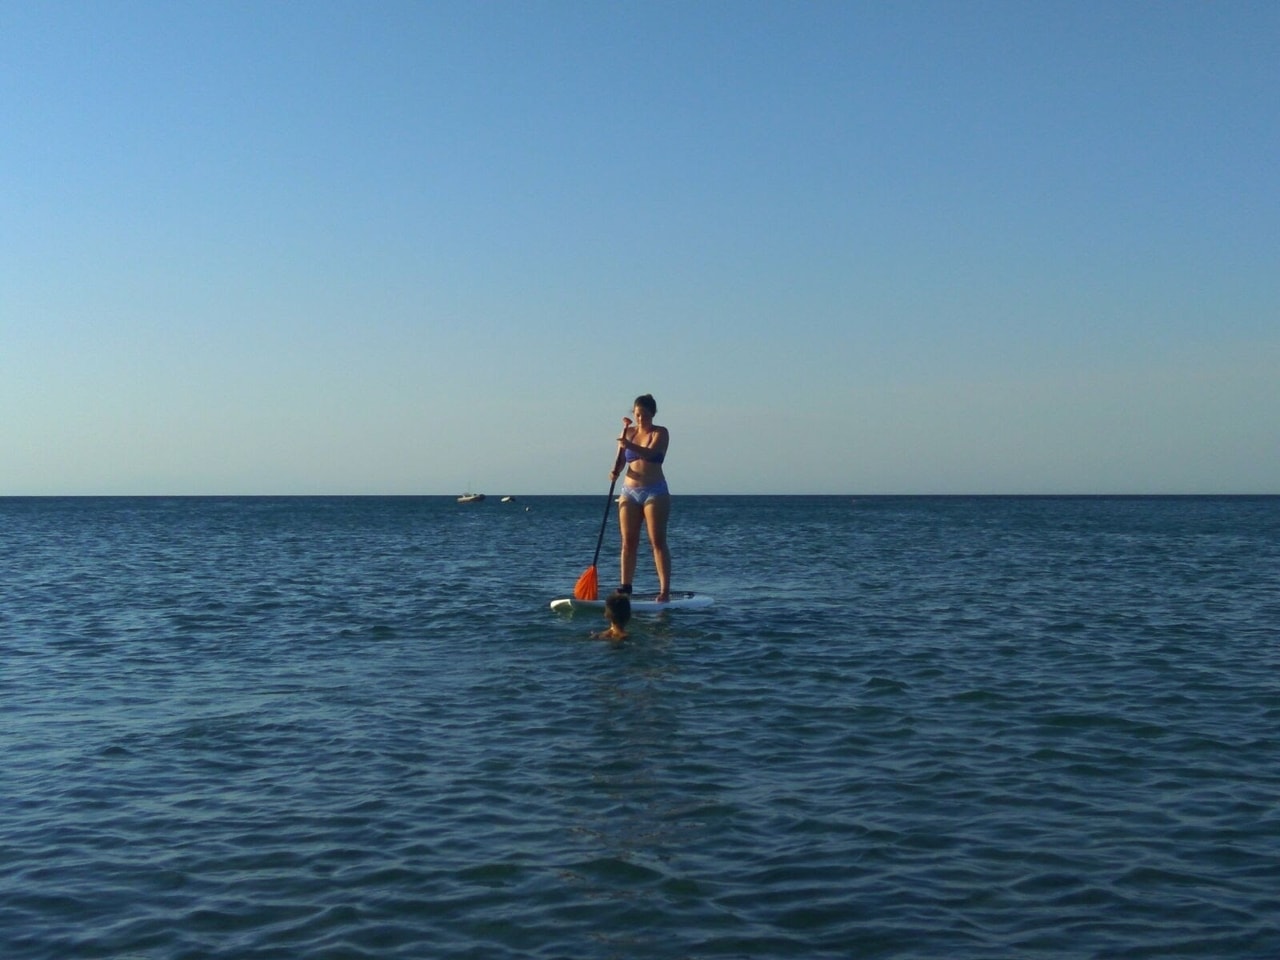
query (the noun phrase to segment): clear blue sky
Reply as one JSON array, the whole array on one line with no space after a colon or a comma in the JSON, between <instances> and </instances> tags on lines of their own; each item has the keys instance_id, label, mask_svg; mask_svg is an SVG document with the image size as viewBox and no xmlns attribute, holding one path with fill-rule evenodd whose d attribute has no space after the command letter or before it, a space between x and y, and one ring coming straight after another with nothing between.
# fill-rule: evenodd
<instances>
[{"instance_id":1,"label":"clear blue sky","mask_svg":"<svg viewBox=\"0 0 1280 960\"><path fill-rule=\"evenodd\" d=\"M600 2L177 2L0 0L0 494L605 493L619 419L638 393L653 392L673 439L667 466L674 493L1047 493L1280 492L1280 4L1265 2Z\"/></svg>"}]
</instances>

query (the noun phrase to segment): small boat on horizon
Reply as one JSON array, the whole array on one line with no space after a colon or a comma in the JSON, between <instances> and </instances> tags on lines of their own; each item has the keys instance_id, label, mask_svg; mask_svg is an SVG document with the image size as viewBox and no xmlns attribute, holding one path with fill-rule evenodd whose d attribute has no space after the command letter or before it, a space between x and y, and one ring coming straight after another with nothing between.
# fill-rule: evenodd
<instances>
[{"instance_id":1,"label":"small boat on horizon","mask_svg":"<svg viewBox=\"0 0 1280 960\"><path fill-rule=\"evenodd\" d=\"M508 495L502 497L500 502L505 503L509 503L514 502L516 498L514 496Z\"/></svg>"},{"instance_id":2,"label":"small boat on horizon","mask_svg":"<svg viewBox=\"0 0 1280 960\"><path fill-rule=\"evenodd\" d=\"M485 495L481 493L467 493L457 498L457 503L470 503L485 501Z\"/></svg>"}]
</instances>

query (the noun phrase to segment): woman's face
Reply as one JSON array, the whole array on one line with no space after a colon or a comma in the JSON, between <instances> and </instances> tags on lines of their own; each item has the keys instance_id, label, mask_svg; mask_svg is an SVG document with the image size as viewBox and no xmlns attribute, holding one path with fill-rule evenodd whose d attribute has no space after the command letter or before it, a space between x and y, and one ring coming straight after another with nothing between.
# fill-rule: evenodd
<instances>
[{"instance_id":1,"label":"woman's face","mask_svg":"<svg viewBox=\"0 0 1280 960\"><path fill-rule=\"evenodd\" d=\"M650 422L651 424L652 417L646 409L638 405L633 408L633 415L637 424L647 427Z\"/></svg>"}]
</instances>

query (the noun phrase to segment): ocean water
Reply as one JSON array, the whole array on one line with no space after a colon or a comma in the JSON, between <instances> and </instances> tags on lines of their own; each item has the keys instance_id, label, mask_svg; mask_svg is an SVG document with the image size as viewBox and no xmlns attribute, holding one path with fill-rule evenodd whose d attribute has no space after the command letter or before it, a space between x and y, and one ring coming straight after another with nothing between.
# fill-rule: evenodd
<instances>
[{"instance_id":1,"label":"ocean water","mask_svg":"<svg viewBox=\"0 0 1280 960\"><path fill-rule=\"evenodd\" d=\"M1280 958L1280 498L1012 498L676 497L671 531L676 587L712 593L716 607L642 618L619 646L587 639L599 620L549 611L591 560L604 499L547 497L459 506L451 498L9 499L0 502L0 950L6 960L238 958L1068 958ZM600 582L614 582L617 525L610 520ZM648 552L642 553L637 590L654 585Z\"/></svg>"}]
</instances>

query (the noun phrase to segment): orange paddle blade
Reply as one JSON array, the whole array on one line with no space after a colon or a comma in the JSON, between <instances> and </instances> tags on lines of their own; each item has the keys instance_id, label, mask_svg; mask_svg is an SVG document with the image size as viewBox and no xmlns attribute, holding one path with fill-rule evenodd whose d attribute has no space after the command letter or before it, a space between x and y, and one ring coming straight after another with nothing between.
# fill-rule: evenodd
<instances>
[{"instance_id":1,"label":"orange paddle blade","mask_svg":"<svg viewBox=\"0 0 1280 960\"><path fill-rule=\"evenodd\" d=\"M575 598L583 600L598 600L598 576L596 567L593 565L584 571L575 584L574 593Z\"/></svg>"}]
</instances>

